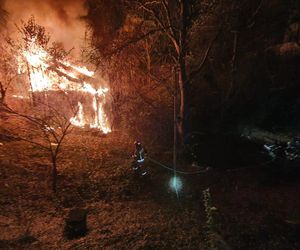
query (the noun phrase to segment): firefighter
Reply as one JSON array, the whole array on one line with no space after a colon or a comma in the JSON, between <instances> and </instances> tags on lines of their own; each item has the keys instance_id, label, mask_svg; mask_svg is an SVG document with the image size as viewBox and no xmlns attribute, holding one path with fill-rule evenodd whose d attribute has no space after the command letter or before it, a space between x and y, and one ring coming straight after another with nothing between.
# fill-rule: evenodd
<instances>
[{"instance_id":1,"label":"firefighter","mask_svg":"<svg viewBox=\"0 0 300 250\"><path fill-rule=\"evenodd\" d=\"M135 147L135 151L132 157L134 158L133 166L132 166L134 171L139 172L142 176L146 176L148 174L145 168L145 161L146 151L141 142L139 141L135 141L134 143Z\"/></svg>"}]
</instances>

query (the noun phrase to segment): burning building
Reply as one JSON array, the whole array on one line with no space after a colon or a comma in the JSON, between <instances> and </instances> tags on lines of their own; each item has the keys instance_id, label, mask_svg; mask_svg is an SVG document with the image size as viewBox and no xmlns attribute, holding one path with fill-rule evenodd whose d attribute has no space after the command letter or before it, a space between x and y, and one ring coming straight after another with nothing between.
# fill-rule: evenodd
<instances>
[{"instance_id":1,"label":"burning building","mask_svg":"<svg viewBox=\"0 0 300 250\"><path fill-rule=\"evenodd\" d=\"M104 80L100 77L96 77L94 71L88 69L86 65L77 62L80 56L79 49L83 42L83 36L86 35L84 22L80 21L80 16L85 15L84 1L38 1L30 0L25 3L22 1L6 1L3 6L8 13L8 20L7 29L10 38L14 43L14 53L16 60L18 77L14 81L14 88L10 87L10 91L15 103L19 102L21 106L26 103L34 106L38 104L49 105L63 111L73 125L81 128L86 127L98 129L107 134L111 131L106 111L108 106L107 95L109 90ZM63 48L74 48L69 54ZM19 32L16 32L15 25L21 22L22 25L17 27ZM51 39L48 33L49 30L51 33ZM61 42L60 44L52 40ZM26 22L21 20L29 20ZM52 43L50 46L50 39Z\"/></svg>"},{"instance_id":2,"label":"burning building","mask_svg":"<svg viewBox=\"0 0 300 250\"><path fill-rule=\"evenodd\" d=\"M108 133L111 131L106 113L105 114L106 95L109 90L107 87L94 87L97 81L94 77L94 72L89 70L85 67L78 66L65 59L56 58L39 45L35 36L31 38L17 56L18 66L18 73L28 76L29 85L27 98L31 99L34 104L38 100L53 106L58 106L63 109L63 97L60 93L66 94L72 103L76 102L77 110L75 116L70 118L71 123L75 126L82 127L87 127L100 129L104 133ZM25 95L15 95L19 98L25 98Z\"/></svg>"}]
</instances>

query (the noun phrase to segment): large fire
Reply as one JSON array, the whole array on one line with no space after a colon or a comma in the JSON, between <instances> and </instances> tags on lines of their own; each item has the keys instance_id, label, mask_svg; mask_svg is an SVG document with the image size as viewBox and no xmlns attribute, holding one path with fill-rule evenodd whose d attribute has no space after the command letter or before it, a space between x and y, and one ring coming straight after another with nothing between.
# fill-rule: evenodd
<instances>
[{"instance_id":1,"label":"large fire","mask_svg":"<svg viewBox=\"0 0 300 250\"><path fill-rule=\"evenodd\" d=\"M94 114L94 120L91 122L87 119L84 110L83 103L78 102L78 111L76 115L69 120L74 126L83 127L88 126L91 128L95 128L100 129L103 133L107 133L111 132L108 120L104 110L104 105L106 101L106 93L110 90L107 88L101 87L97 89L87 82L90 79L94 76L94 72L87 69L87 68L74 65L68 61L54 58L44 49L36 43L35 39L32 39L28 44L27 48L20 53L22 54L18 56L18 72L23 73L28 72L28 74L31 86L29 91L34 92L59 91L59 90L68 91L75 91L85 93L91 95L93 101L92 105Z\"/></svg>"}]
</instances>

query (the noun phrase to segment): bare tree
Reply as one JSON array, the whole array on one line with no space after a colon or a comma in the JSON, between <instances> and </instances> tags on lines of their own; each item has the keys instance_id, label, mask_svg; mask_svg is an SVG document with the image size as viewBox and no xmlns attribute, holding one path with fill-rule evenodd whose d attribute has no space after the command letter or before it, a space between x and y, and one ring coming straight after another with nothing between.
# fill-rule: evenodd
<instances>
[{"instance_id":1,"label":"bare tree","mask_svg":"<svg viewBox=\"0 0 300 250\"><path fill-rule=\"evenodd\" d=\"M66 79L75 84L82 84L84 81L84 76L79 78L68 75L68 70L72 67L62 62L69 55L70 51L66 51L61 44L54 42L49 46L50 37L45 28L36 23L33 16L27 22L23 22L19 29L22 39L16 42L9 40L10 46L17 56L12 53L7 54L14 58L19 57L17 62L26 68L22 72L28 74L28 81L31 87L30 91L32 95L32 103L27 102L25 99L20 100L21 104L13 105L2 102L0 109L7 118L5 123L1 124L1 128L7 125L5 130L10 137L25 141L35 145L49 153L50 158L52 165L52 189L56 192L57 184L57 160L62 144L64 140L71 130L71 118L76 116L78 111L77 101L74 103L75 100L81 100L83 92L77 92L70 95L65 89L61 90L52 86L56 83L58 86L61 79ZM37 72L50 77L45 79L41 78L35 83L38 88L34 89L32 77L35 77ZM2 90L6 93L7 87ZM26 95L29 89L26 88ZM40 88L41 81L43 83Z\"/></svg>"},{"instance_id":2,"label":"bare tree","mask_svg":"<svg viewBox=\"0 0 300 250\"><path fill-rule=\"evenodd\" d=\"M217 25L211 29L209 42L201 55L196 57L200 59L192 65L189 58L193 52L190 41L192 33L197 25L204 26L206 21L210 18L217 5L216 1L210 1L204 0L200 1L166 0L151 1L147 0L140 1L134 0L129 0L119 9L123 14L123 25L121 28L108 18L104 25L112 27L112 35L106 39L109 43L97 38L97 28L95 27L95 34L96 38L92 41L101 54L99 58L97 56L93 58L97 61L101 61L103 57L111 59L113 55L128 54L135 46L139 52L141 47L145 50L146 65L144 72L148 81L157 85L157 80L162 78L161 75L171 75L168 79L163 81L159 81L159 84L168 82L167 89L173 96L176 91L173 87L178 88L178 112L176 122L179 144L183 145L185 135L189 133L189 111L190 107L189 100L191 96L191 82L203 68L208 57L210 51L220 29ZM101 6L100 11L104 8L115 8L112 4L108 4L103 1L99 1L89 0L88 2L97 6ZM154 71L149 70L155 64L156 68L169 68L168 72L160 70ZM94 15L97 10L94 9L91 13L90 19L94 20ZM175 85L171 83L175 78L179 82ZM137 63L135 68L141 68L141 63ZM127 65L130 60L131 54L126 59ZM151 57L155 57L155 61L151 61ZM172 72L178 76L172 76ZM127 69L127 74L131 71ZM154 46L155 50L151 51Z\"/></svg>"},{"instance_id":3,"label":"bare tree","mask_svg":"<svg viewBox=\"0 0 300 250\"><path fill-rule=\"evenodd\" d=\"M179 141L181 145L184 143L184 138L188 132L189 101L191 94L191 81L202 69L215 38L209 43L208 48L205 52L202 59L194 69L190 70L189 68L187 56L191 53L191 49L189 46L189 40L193 27L194 23L199 23L203 24L204 20L211 12L215 4L215 1L203 1L199 2L195 1L188 1L180 0L176 1L164 0L158 1L137 1L140 10L142 10L143 15L146 19L151 20L155 28L160 28L163 35L169 40L169 44L173 47L173 58L178 76L179 100L179 109L176 123L179 137ZM197 15L194 14L198 11Z\"/></svg>"},{"instance_id":4,"label":"bare tree","mask_svg":"<svg viewBox=\"0 0 300 250\"><path fill-rule=\"evenodd\" d=\"M70 116L75 116L78 110L73 107L69 101L68 110L65 108L51 106L40 101L37 106L24 108L24 104L22 110L16 110L11 108L6 105L2 105L2 110L7 116L6 123L9 124L5 130L7 131L7 136L33 144L37 146L42 150L48 152L52 165L52 188L55 193L57 189L57 160L61 150L62 144L66 137L71 131L72 125L70 121ZM45 106L47 106L48 113L46 115L43 111ZM1 126L5 127L4 122ZM65 102L64 106L66 106Z\"/></svg>"}]
</instances>

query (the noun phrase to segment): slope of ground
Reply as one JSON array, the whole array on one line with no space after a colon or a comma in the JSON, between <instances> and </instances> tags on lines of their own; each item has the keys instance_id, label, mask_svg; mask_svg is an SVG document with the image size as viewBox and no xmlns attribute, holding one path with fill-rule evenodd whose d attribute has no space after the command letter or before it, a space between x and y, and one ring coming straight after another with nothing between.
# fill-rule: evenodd
<instances>
[{"instance_id":1,"label":"slope of ground","mask_svg":"<svg viewBox=\"0 0 300 250\"><path fill-rule=\"evenodd\" d=\"M129 139L117 132L105 136L97 133L76 131L65 140L60 157L59 164L58 190L55 196L51 191L50 166L47 154L36 147L21 141L12 141L2 138L0 148L0 249L205 249L207 229L205 229L206 217L204 210L202 192L205 188L210 187L213 204L217 209L215 224L223 238L232 249L296 249L300 247L298 238L300 213L300 202L297 198L300 188L299 182L280 182L273 185L265 184L264 180L269 178L261 168L238 171L228 171L220 169L214 169L203 175L182 176L184 187L178 198L167 186L172 173L153 165L149 164L151 174L148 179L135 178L130 169L130 154L133 149ZM88 234L84 237L69 241L63 236L64 219L71 208L83 208L88 210Z\"/></svg>"}]
</instances>

